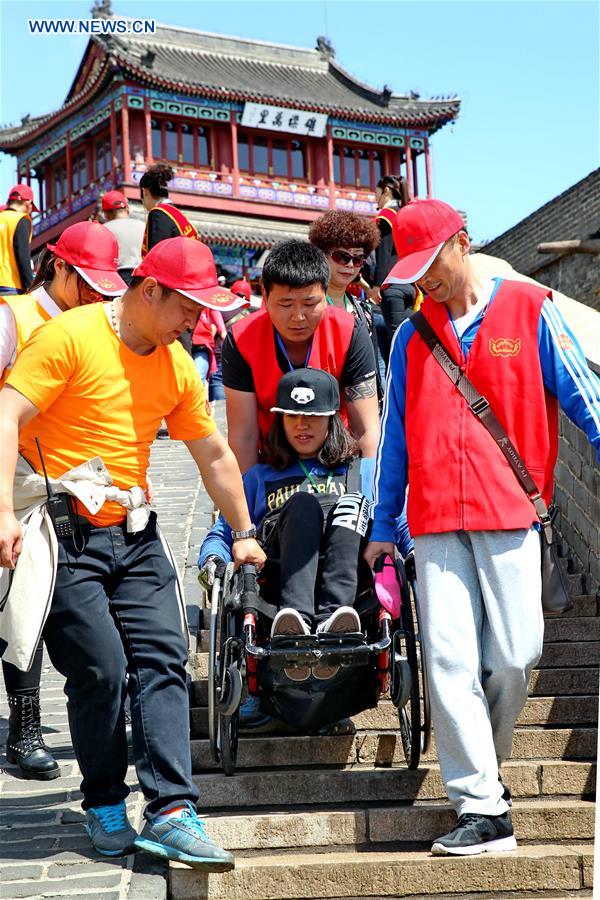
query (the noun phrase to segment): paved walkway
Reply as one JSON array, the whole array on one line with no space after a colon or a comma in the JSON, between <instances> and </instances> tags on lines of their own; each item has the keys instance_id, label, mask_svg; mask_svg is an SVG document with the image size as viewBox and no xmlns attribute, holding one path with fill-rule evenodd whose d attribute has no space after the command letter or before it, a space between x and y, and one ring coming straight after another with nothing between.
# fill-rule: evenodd
<instances>
[{"instance_id":1,"label":"paved walkway","mask_svg":"<svg viewBox=\"0 0 600 900\"><path fill-rule=\"evenodd\" d=\"M100 859L92 850L83 829L84 815L80 807L80 775L70 741L62 677L51 667L46 655L42 681L42 720L45 739L61 764L62 776L50 782L30 781L17 777L15 766L2 769L0 827L2 887L0 894L4 900L15 898L81 897L108 900L163 900L167 895L165 865L141 853L123 860ZM196 576L196 562L199 544L211 523L212 504L202 489L196 467L183 444L165 439L156 442L152 450L151 471L155 494L154 504L162 527L176 556L184 580L191 630L195 631L200 591ZM135 827L142 828L143 798L139 792L134 769L130 767L128 779L132 792L127 802L130 818ZM7 706L3 684L0 699L0 758L2 762L7 729Z\"/></svg>"}]
</instances>

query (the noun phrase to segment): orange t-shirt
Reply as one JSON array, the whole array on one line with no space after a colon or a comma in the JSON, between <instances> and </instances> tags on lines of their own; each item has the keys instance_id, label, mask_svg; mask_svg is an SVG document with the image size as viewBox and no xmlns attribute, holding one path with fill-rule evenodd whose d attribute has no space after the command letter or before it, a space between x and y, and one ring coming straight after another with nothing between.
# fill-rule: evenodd
<instances>
[{"instance_id":1,"label":"orange t-shirt","mask_svg":"<svg viewBox=\"0 0 600 900\"><path fill-rule=\"evenodd\" d=\"M103 304L92 304L62 313L35 331L17 359L6 381L42 411L20 432L19 450L38 472L42 472L35 437L39 439L49 476L56 477L96 455L101 457L116 486L125 489L138 485L145 489L151 445L164 417L172 439L193 440L209 436L217 429L207 407L205 391L191 358L179 343L158 347L146 357L134 353L115 334L108 320ZM96 525L105 526L123 522L126 512L115 501L107 501L95 517L80 506L79 511Z\"/></svg>"}]
</instances>

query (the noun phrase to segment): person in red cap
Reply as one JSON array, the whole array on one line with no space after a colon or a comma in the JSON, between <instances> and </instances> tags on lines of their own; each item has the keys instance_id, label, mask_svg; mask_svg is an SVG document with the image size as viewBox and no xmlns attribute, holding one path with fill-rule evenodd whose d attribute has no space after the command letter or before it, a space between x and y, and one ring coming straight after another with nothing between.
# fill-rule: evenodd
<instances>
[{"instance_id":1,"label":"person in red cap","mask_svg":"<svg viewBox=\"0 0 600 900\"><path fill-rule=\"evenodd\" d=\"M374 524L365 556L371 566L382 552L393 553L394 520L403 507L408 485L408 524L413 538L422 632L438 758L447 793L457 813L457 826L432 844L433 854L467 855L516 849L510 813L511 796L498 769L510 755L515 724L527 698L528 679L542 651L543 627L541 600L540 522L547 522L547 506L551 501L558 440L558 404L579 428L583 429L600 455L600 387L577 343L554 305L548 288L500 278L481 280L470 259L470 242L462 217L450 205L434 199L413 201L398 211L393 233L399 260L386 279L391 283L417 283L425 295L421 310L401 324L393 341L374 485ZM524 463L535 489L528 493L515 473ZM485 424L493 412L500 426L493 437ZM444 346L451 364L442 368L440 343ZM503 449L512 446L510 466Z\"/></svg>"},{"instance_id":2,"label":"person in red cap","mask_svg":"<svg viewBox=\"0 0 600 900\"><path fill-rule=\"evenodd\" d=\"M10 189L6 206L0 213L0 294L20 294L29 289L33 278L30 248L32 233L31 213L38 210L35 205L33 191L27 184L18 184Z\"/></svg>"},{"instance_id":3,"label":"person in red cap","mask_svg":"<svg viewBox=\"0 0 600 900\"><path fill-rule=\"evenodd\" d=\"M99 853L115 857L140 849L197 867L223 871L234 867L233 856L209 840L195 811L199 793L192 779L186 678L187 644L181 614L184 607L175 571L145 494L150 447L163 418L173 438L184 441L201 472L205 487L233 529L235 564L251 563L261 568L266 557L256 542L235 457L210 416L204 388L189 357L175 339L184 329L193 328L202 304L217 309L236 308L240 299L218 285L213 255L204 244L181 237L158 243L135 271L129 289L110 303L89 305L55 318L37 330L23 349L0 395L0 484L11 485L24 469L17 452L28 462L26 485L43 487L38 438L49 477L59 480L62 493L77 484L75 508L57 532L58 556L54 594L42 633L52 662L65 678L72 742L82 774L83 807L92 844ZM127 819L125 803L128 756L124 714L126 670L129 675L134 758L139 784L147 800L144 831L138 835ZM0 497L0 566L16 569L13 581L19 581L19 559L28 552L8 489ZM76 267L88 279L91 259ZM97 283L114 275L105 271Z\"/></svg>"},{"instance_id":4,"label":"person in red cap","mask_svg":"<svg viewBox=\"0 0 600 900\"><path fill-rule=\"evenodd\" d=\"M85 267L92 282L97 271L105 274L108 269L117 280L115 259L116 243L114 238L106 234L102 226L82 223L67 228L56 246L45 251L36 276L28 291L19 297L9 296L0 297L0 386L4 383L24 345L34 330L64 311L102 299L101 290L93 288L76 269L74 263L90 261L84 254L87 243L93 244L97 268ZM31 667L25 672L3 659L2 666L10 713L6 752L8 761L17 765L25 778L48 780L60 776L59 766L45 745L41 730L40 707L40 681L43 658L43 643L40 639L35 650ZM67 250L68 262L63 258L65 247L75 247L75 255ZM123 283L119 290L126 290Z\"/></svg>"},{"instance_id":5,"label":"person in red cap","mask_svg":"<svg viewBox=\"0 0 600 900\"><path fill-rule=\"evenodd\" d=\"M124 194L116 190L105 193L102 197L101 204L106 226L116 238L119 246L118 272L126 284L130 283L132 273L141 261L141 248L144 237L145 227L143 221L130 217L130 207Z\"/></svg>"},{"instance_id":6,"label":"person in red cap","mask_svg":"<svg viewBox=\"0 0 600 900\"><path fill-rule=\"evenodd\" d=\"M231 286L231 291L236 294L245 299L246 303L250 303L252 292L251 284L244 279L238 279Z\"/></svg>"}]
</instances>

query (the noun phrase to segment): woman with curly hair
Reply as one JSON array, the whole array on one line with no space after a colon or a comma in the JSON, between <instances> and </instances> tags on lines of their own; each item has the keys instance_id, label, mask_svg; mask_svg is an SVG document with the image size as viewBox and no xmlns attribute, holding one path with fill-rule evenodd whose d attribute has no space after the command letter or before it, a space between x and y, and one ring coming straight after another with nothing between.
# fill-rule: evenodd
<instances>
[{"instance_id":1,"label":"woman with curly hair","mask_svg":"<svg viewBox=\"0 0 600 900\"><path fill-rule=\"evenodd\" d=\"M381 239L375 222L357 214L339 210L331 210L312 223L309 232L309 241L323 251L328 261L330 272L330 280L326 299L330 305L345 309L362 319L366 317L368 326L371 332L370 312L367 305L362 303L347 291L348 286L359 277L363 266Z\"/></svg>"},{"instance_id":2,"label":"woman with curly hair","mask_svg":"<svg viewBox=\"0 0 600 900\"><path fill-rule=\"evenodd\" d=\"M198 239L196 229L181 211L167 201L169 194L167 186L174 176L174 170L167 165L159 163L148 168L140 180L141 201L148 213L147 223L142 245L142 257L144 257L154 245L165 239L182 236Z\"/></svg>"}]
</instances>

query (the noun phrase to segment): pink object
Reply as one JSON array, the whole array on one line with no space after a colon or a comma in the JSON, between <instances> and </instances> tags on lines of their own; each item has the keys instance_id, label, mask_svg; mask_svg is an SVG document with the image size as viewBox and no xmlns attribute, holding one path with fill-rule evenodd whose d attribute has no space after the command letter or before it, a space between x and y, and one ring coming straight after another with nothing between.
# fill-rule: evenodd
<instances>
[{"instance_id":1,"label":"pink object","mask_svg":"<svg viewBox=\"0 0 600 900\"><path fill-rule=\"evenodd\" d=\"M400 618L401 604L401 591L394 562L389 555L384 554L375 562L374 575L374 580L376 596L384 609L396 620Z\"/></svg>"}]
</instances>

